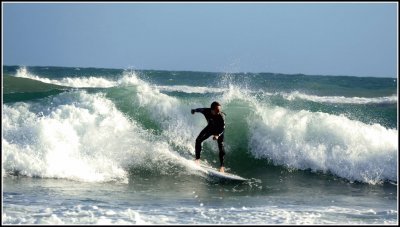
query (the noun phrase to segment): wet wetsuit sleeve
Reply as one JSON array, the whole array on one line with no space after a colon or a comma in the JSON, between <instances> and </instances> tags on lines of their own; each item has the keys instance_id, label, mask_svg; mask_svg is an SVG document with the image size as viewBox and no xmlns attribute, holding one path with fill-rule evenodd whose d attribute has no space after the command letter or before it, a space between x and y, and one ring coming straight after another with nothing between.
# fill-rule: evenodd
<instances>
[{"instance_id":1,"label":"wet wetsuit sleeve","mask_svg":"<svg viewBox=\"0 0 400 227\"><path fill-rule=\"evenodd\" d=\"M196 108L198 109L194 109L193 108L194 112L199 112L204 114L204 113L207 108Z\"/></svg>"},{"instance_id":2,"label":"wet wetsuit sleeve","mask_svg":"<svg viewBox=\"0 0 400 227\"><path fill-rule=\"evenodd\" d=\"M225 120L223 116L222 115L221 113L220 117L217 122L217 130L218 136L221 136L224 131L225 127Z\"/></svg>"}]
</instances>

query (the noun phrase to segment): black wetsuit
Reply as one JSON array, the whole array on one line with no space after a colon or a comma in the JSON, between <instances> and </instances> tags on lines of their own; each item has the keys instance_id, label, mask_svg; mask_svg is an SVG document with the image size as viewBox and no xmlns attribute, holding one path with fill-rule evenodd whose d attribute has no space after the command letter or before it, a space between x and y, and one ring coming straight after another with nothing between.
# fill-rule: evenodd
<instances>
[{"instance_id":1,"label":"black wetsuit","mask_svg":"<svg viewBox=\"0 0 400 227\"><path fill-rule=\"evenodd\" d=\"M224 157L225 153L224 146L224 136L225 122L224 117L222 112L219 114L213 115L211 112L211 108L198 108L193 110L194 112L198 112L202 113L205 117L208 123L208 124L200 133L196 139L195 150L196 159L200 159L200 154L202 147L202 142L208 138L213 135L215 135L219 136L217 141L218 143L219 152L220 166L224 166Z\"/></svg>"}]
</instances>

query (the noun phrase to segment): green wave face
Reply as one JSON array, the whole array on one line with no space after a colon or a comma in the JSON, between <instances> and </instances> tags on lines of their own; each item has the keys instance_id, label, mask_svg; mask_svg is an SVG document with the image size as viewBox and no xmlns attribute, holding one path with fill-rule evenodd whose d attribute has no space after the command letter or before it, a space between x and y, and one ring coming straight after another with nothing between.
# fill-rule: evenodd
<instances>
[{"instance_id":1,"label":"green wave face","mask_svg":"<svg viewBox=\"0 0 400 227\"><path fill-rule=\"evenodd\" d=\"M26 78L21 78L7 75L3 75L3 98L4 103L5 103L34 100L58 94L62 92L68 88L66 87L53 84L50 84L35 80Z\"/></svg>"}]
</instances>

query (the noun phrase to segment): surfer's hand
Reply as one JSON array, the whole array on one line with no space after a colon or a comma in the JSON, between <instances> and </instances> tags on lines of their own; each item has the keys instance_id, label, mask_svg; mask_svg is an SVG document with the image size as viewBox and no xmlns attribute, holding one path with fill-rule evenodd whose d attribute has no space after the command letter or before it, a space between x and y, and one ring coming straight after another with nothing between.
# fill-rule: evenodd
<instances>
[{"instance_id":1,"label":"surfer's hand","mask_svg":"<svg viewBox=\"0 0 400 227\"><path fill-rule=\"evenodd\" d=\"M193 109L191 109L191 113L194 114L195 112L195 110Z\"/></svg>"},{"instance_id":2,"label":"surfer's hand","mask_svg":"<svg viewBox=\"0 0 400 227\"><path fill-rule=\"evenodd\" d=\"M218 140L218 137L220 136L214 135L213 138L213 140Z\"/></svg>"}]
</instances>

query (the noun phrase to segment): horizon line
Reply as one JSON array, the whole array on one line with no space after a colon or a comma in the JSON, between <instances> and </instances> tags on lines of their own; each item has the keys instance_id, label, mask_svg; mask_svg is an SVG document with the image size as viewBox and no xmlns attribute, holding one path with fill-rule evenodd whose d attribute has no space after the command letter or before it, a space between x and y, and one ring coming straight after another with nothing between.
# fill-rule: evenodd
<instances>
[{"instance_id":1,"label":"horizon line","mask_svg":"<svg viewBox=\"0 0 400 227\"><path fill-rule=\"evenodd\" d=\"M189 72L208 73L231 74L267 74L275 74L280 75L278 74L287 75L297 75L316 76L347 77L358 77L381 78L389 78L393 79L394 78L398 78L398 75L393 77L383 76L366 76L344 75L321 74L307 74L299 72L297 73L289 73L267 72L257 72L251 71L243 72L245 71L230 72L226 71L226 72L211 71L195 70L187 70L165 69L139 69L132 66L131 66L124 68L105 67L83 66L65 66L43 65L22 65L13 64L9 65L3 64L2 67L6 66L7 67L37 67L70 68L86 68L86 69L90 68L99 69L122 70L126 70L149 71L160 71L183 72ZM2 69L2 75L3 73L3 67Z\"/></svg>"}]
</instances>

